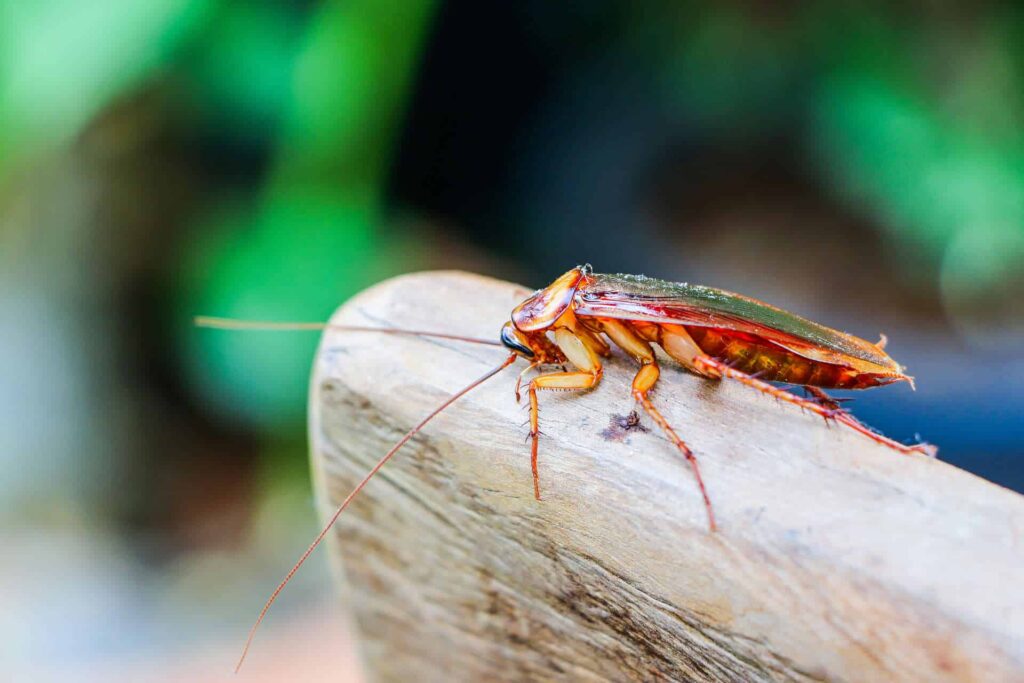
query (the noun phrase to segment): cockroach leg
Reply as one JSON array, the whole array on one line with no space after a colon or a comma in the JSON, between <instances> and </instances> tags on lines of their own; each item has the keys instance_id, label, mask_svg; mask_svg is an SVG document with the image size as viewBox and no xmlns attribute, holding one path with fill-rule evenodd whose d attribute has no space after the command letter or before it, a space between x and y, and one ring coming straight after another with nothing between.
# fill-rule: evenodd
<instances>
[{"instance_id":1,"label":"cockroach leg","mask_svg":"<svg viewBox=\"0 0 1024 683\"><path fill-rule=\"evenodd\" d=\"M938 451L937 447L931 444L923 443L908 446L883 436L855 418L849 413L845 411L839 411L835 416L835 420L867 436L877 442L905 454L915 453L936 459Z\"/></svg>"},{"instance_id":2,"label":"cockroach leg","mask_svg":"<svg viewBox=\"0 0 1024 683\"><path fill-rule=\"evenodd\" d=\"M822 406L836 412L842 412L841 403L850 399L838 399L831 396L818 387L806 385L802 387L805 393L812 398L809 399L817 403Z\"/></svg>"},{"instance_id":3,"label":"cockroach leg","mask_svg":"<svg viewBox=\"0 0 1024 683\"><path fill-rule=\"evenodd\" d=\"M514 387L514 391L516 403L520 403L521 399L521 386L523 378L528 372L538 367L542 363L538 362L535 362L530 364L519 373Z\"/></svg>"},{"instance_id":4,"label":"cockroach leg","mask_svg":"<svg viewBox=\"0 0 1024 683\"><path fill-rule=\"evenodd\" d=\"M554 331L555 342L568 361L580 369L575 372L560 372L545 374L534 378L528 385L530 404L531 467L533 476L535 498L540 501L538 461L539 441L539 409L537 391L546 389L575 390L591 389L599 383L603 370L596 353L569 329L559 328Z\"/></svg>"},{"instance_id":5,"label":"cockroach leg","mask_svg":"<svg viewBox=\"0 0 1024 683\"><path fill-rule=\"evenodd\" d=\"M803 398L739 371L718 360L705 356L695 358L695 364L699 367L719 376L733 379L775 398L808 410L825 418L835 420L883 445L904 454L915 453L924 454L933 458L937 450L929 444L920 444L909 446L899 443L876 432L857 420L844 410L823 406L819 402Z\"/></svg>"},{"instance_id":6,"label":"cockroach leg","mask_svg":"<svg viewBox=\"0 0 1024 683\"><path fill-rule=\"evenodd\" d=\"M760 391L778 400L787 402L815 413L827 419L832 419L836 417L836 411L821 405L818 402L800 397L736 369L721 361L705 356L695 358L695 364L700 368L706 371L712 376L716 376L721 378L728 377Z\"/></svg>"},{"instance_id":7,"label":"cockroach leg","mask_svg":"<svg viewBox=\"0 0 1024 683\"><path fill-rule=\"evenodd\" d=\"M611 351L610 347L599 335L583 324L577 321L573 331L587 347L599 356L607 358L611 356Z\"/></svg>"},{"instance_id":8,"label":"cockroach leg","mask_svg":"<svg viewBox=\"0 0 1024 683\"><path fill-rule=\"evenodd\" d=\"M530 432L528 437L532 439L531 448L531 466L533 478L535 498L540 501L538 461L539 441L539 409L537 391L545 389L568 390L580 390L593 388L600 380L602 372L601 367L597 366L596 370L585 372L560 372L547 374L536 377L529 383L528 388L530 403Z\"/></svg>"},{"instance_id":9,"label":"cockroach leg","mask_svg":"<svg viewBox=\"0 0 1024 683\"><path fill-rule=\"evenodd\" d=\"M650 401L648 394L658 380L660 372L657 362L653 361L642 365L633 381L632 392L634 397L647 413L658 425L670 441L674 444L689 464L697 483L705 504L710 531L714 532L717 528L712 506L695 456L690 448L678 435L668 422Z\"/></svg>"},{"instance_id":10,"label":"cockroach leg","mask_svg":"<svg viewBox=\"0 0 1024 683\"><path fill-rule=\"evenodd\" d=\"M844 412L840 405L840 400L830 396L820 388L812 386L805 385L801 387L809 401L815 403L829 411L829 414L821 415L827 425L829 419L835 419L839 413ZM802 411L805 406L801 406Z\"/></svg>"},{"instance_id":11,"label":"cockroach leg","mask_svg":"<svg viewBox=\"0 0 1024 683\"><path fill-rule=\"evenodd\" d=\"M713 533L717 529L711 502L702 478L695 455L651 402L648 395L660 376L660 371L653 349L648 341L639 336L633 329L616 320L602 320L602 329L613 342L642 364L633 381L632 392L635 399L658 425L683 456L689 464L696 480L706 508L710 529Z\"/></svg>"},{"instance_id":12,"label":"cockroach leg","mask_svg":"<svg viewBox=\"0 0 1024 683\"><path fill-rule=\"evenodd\" d=\"M830 413L822 416L827 425L829 418L837 421L840 414L847 416L851 420L858 421L849 412L842 408L842 403L852 400L847 398L840 399L831 396L818 387L805 385L802 388L811 401L827 409Z\"/></svg>"}]
</instances>

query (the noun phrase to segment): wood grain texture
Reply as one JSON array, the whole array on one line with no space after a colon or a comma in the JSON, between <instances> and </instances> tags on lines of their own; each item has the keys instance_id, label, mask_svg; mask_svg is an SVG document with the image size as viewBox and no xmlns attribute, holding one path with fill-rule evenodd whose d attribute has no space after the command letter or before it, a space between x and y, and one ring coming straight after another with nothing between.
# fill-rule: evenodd
<instances>
[{"instance_id":1,"label":"wood grain texture","mask_svg":"<svg viewBox=\"0 0 1024 683\"><path fill-rule=\"evenodd\" d=\"M944 463L894 453L860 436L735 384L697 378L668 363L653 399L697 453L720 524L719 534L708 533L703 505L687 465L645 416L638 429L622 429L620 419L634 409L628 386L636 368L620 354L608 362L602 384L590 393L549 393L541 395L541 503L533 499L525 411L512 397L519 362L442 414L389 463L342 517L331 540L346 601L354 612L368 671L379 681L680 680L1021 681L1024 675L1024 498ZM324 335L313 372L310 406L312 460L322 512L327 515L389 446L444 398L502 361L503 349L455 342L328 330ZM445 272L408 275L382 283L348 302L333 317L335 323L405 326L496 338L500 326L527 289L481 276Z\"/></svg>"}]
</instances>

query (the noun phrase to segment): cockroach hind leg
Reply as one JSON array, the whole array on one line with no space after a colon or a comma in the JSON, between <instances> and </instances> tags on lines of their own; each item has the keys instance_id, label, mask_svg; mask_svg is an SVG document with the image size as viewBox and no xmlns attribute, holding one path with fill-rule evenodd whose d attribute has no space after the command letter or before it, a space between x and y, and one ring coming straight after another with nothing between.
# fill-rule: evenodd
<instances>
[{"instance_id":1,"label":"cockroach hind leg","mask_svg":"<svg viewBox=\"0 0 1024 683\"><path fill-rule=\"evenodd\" d=\"M697 365L712 368L724 377L732 379L778 399L807 409L827 419L833 419L879 443L903 454L918 453L930 454L934 448L927 445L909 446L902 444L880 434L859 421L846 411L827 408L820 405L816 402L796 395L750 376L710 357L705 356L694 359Z\"/></svg>"}]
</instances>

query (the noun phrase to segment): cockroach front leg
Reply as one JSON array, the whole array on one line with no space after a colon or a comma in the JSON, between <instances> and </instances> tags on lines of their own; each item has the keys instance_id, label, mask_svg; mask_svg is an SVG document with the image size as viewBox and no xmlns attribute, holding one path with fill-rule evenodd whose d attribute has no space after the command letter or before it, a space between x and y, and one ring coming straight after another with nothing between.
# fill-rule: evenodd
<instances>
[{"instance_id":1,"label":"cockroach front leg","mask_svg":"<svg viewBox=\"0 0 1024 683\"><path fill-rule=\"evenodd\" d=\"M591 389L599 383L602 375L602 366L595 351L566 328L557 328L554 333L556 344L569 361L580 370L576 372L558 372L541 375L530 381L528 388L530 407L531 466L533 477L535 498L540 501L538 463L539 441L539 409L537 393L540 390L576 390Z\"/></svg>"},{"instance_id":2,"label":"cockroach front leg","mask_svg":"<svg viewBox=\"0 0 1024 683\"><path fill-rule=\"evenodd\" d=\"M541 362L533 362L522 370L517 377L514 387L515 400L517 404L521 401L521 387L524 376L541 365Z\"/></svg>"},{"instance_id":3,"label":"cockroach front leg","mask_svg":"<svg viewBox=\"0 0 1024 683\"><path fill-rule=\"evenodd\" d=\"M905 445L888 438L876 432L857 420L844 410L824 405L820 402L803 398L737 370L718 360L705 356L699 356L694 359L695 366L706 374L735 380L780 400L810 411L826 419L833 419L885 446L904 454L916 453L934 457L937 449L929 444Z\"/></svg>"}]
</instances>

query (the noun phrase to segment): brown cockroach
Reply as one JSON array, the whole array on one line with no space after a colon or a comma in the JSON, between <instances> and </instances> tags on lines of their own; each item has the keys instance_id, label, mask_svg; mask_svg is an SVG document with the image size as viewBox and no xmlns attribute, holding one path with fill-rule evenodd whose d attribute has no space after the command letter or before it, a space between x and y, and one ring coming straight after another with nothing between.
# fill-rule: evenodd
<instances>
[{"instance_id":1,"label":"brown cockroach","mask_svg":"<svg viewBox=\"0 0 1024 683\"><path fill-rule=\"evenodd\" d=\"M688 463L704 500L710 532L716 530L714 511L693 452L653 404L649 396L661 373L653 346L657 345L687 370L712 380L730 379L844 425L902 454L920 453L934 458L937 449L929 444L903 445L871 430L842 409L822 389L863 389L904 381L913 385L913 378L884 352L885 336L876 344L826 327L754 299L710 287L663 281L640 276L596 274L589 265L572 269L516 306L496 341L428 331L305 323L262 323L198 317L200 326L236 329L336 329L436 337L505 347L512 352L501 364L447 399L401 438L378 462L337 508L329 521L273 592L252 627L235 671L241 667L256 631L276 597L326 535L347 506L385 463L438 413L522 357L529 363L514 384L518 402L523 378L528 370L549 366L564 366L532 378L527 384L530 413L531 463L535 499L540 500L538 463L540 390L584 390L596 387L602 376L601 358L610 356L612 343L640 364L632 383L632 397L665 434ZM798 396L768 382L802 385L812 398Z\"/></svg>"}]
</instances>

